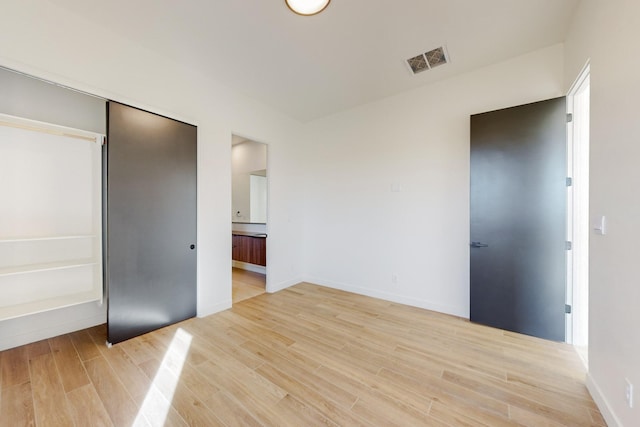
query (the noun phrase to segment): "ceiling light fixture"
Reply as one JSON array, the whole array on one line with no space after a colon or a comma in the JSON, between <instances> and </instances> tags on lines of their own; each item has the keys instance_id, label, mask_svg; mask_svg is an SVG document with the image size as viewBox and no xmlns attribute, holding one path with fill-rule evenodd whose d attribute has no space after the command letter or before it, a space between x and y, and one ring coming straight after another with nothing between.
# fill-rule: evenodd
<instances>
[{"instance_id":1,"label":"ceiling light fixture","mask_svg":"<svg viewBox=\"0 0 640 427\"><path fill-rule=\"evenodd\" d=\"M317 14L323 11L329 4L331 0L284 0L287 5L294 13L305 16L309 16Z\"/></svg>"}]
</instances>

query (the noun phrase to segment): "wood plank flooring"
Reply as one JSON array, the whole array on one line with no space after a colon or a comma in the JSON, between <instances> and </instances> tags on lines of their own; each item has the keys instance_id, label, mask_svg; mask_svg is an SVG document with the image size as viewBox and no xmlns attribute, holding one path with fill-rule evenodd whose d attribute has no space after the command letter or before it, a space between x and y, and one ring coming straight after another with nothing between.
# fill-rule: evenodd
<instances>
[{"instance_id":1,"label":"wood plank flooring","mask_svg":"<svg viewBox=\"0 0 640 427\"><path fill-rule=\"evenodd\" d=\"M227 426L602 426L606 425L585 386L582 365L572 347L469 323L463 319L304 283L274 294L264 294L233 305L233 309L203 319L192 319L107 348L104 325L2 352L0 356L0 426Z\"/></svg>"},{"instance_id":2,"label":"wood plank flooring","mask_svg":"<svg viewBox=\"0 0 640 427\"><path fill-rule=\"evenodd\" d=\"M232 268L232 302L233 304L265 293L266 281L266 275L237 268Z\"/></svg>"}]
</instances>

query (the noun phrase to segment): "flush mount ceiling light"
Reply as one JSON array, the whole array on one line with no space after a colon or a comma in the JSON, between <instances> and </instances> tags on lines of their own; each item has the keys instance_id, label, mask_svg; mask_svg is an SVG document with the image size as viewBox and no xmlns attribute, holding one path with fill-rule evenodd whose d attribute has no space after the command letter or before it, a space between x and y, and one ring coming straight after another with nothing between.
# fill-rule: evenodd
<instances>
[{"instance_id":1,"label":"flush mount ceiling light","mask_svg":"<svg viewBox=\"0 0 640 427\"><path fill-rule=\"evenodd\" d=\"M287 5L294 13L305 16L309 16L317 14L323 11L329 4L331 0L285 0Z\"/></svg>"}]
</instances>

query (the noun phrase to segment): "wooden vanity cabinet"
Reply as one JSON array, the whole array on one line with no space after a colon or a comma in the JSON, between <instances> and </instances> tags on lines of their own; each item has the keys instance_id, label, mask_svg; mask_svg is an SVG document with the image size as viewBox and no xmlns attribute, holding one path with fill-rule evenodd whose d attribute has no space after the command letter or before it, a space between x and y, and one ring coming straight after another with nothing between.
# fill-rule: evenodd
<instances>
[{"instance_id":1,"label":"wooden vanity cabinet","mask_svg":"<svg viewBox=\"0 0 640 427\"><path fill-rule=\"evenodd\" d=\"M232 235L232 260L244 262L257 265L266 266L266 237L259 237L240 235Z\"/></svg>"}]
</instances>

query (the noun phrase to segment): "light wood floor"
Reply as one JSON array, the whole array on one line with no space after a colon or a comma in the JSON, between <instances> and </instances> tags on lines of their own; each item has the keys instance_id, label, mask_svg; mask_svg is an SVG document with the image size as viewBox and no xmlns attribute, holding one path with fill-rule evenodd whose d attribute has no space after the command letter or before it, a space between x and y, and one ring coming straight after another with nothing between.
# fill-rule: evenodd
<instances>
[{"instance_id":1,"label":"light wood floor","mask_svg":"<svg viewBox=\"0 0 640 427\"><path fill-rule=\"evenodd\" d=\"M265 293L266 281L266 276L263 274L253 272L237 268L232 268L232 302L233 304Z\"/></svg>"},{"instance_id":2,"label":"light wood floor","mask_svg":"<svg viewBox=\"0 0 640 427\"><path fill-rule=\"evenodd\" d=\"M234 305L233 309L205 318L191 320L106 348L104 325L0 353L0 425L75 426L103 425L250 426L365 426L480 426L524 425L529 426L604 426L604 422L585 387L584 372L572 347L477 325L457 318L308 284L300 284L275 294L264 294Z\"/></svg>"}]
</instances>

